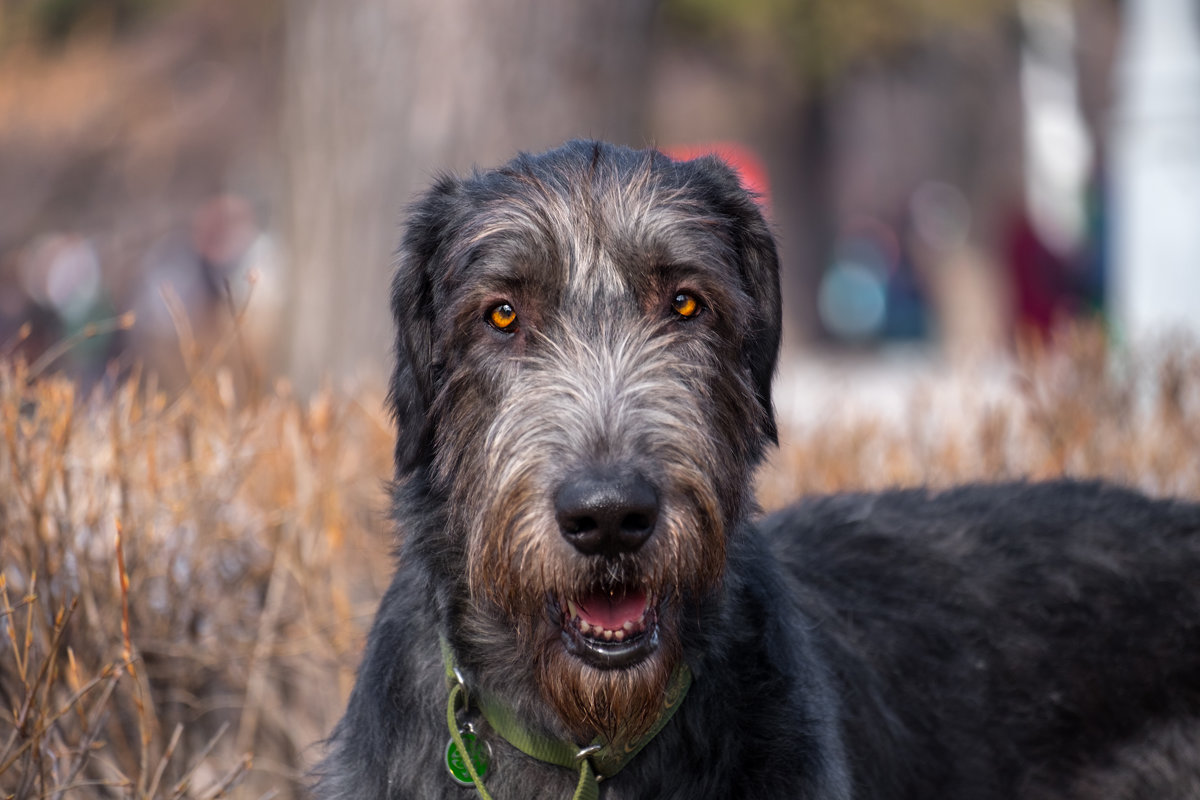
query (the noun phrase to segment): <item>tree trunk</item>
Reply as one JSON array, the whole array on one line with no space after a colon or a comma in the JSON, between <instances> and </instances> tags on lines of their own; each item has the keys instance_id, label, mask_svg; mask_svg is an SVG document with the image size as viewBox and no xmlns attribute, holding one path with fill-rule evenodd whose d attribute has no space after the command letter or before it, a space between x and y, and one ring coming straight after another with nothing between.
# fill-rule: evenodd
<instances>
[{"instance_id":1,"label":"tree trunk","mask_svg":"<svg viewBox=\"0 0 1200 800\"><path fill-rule=\"evenodd\" d=\"M519 149L539 151L574 136L592 136L634 144L643 144L645 71L652 26L653 0L577 0L561 3L513 0L491 2L396 0L294 0L289 4L285 64L287 86L283 114L285 196L281 206L285 256L289 269L288 371L300 391L311 390L324 375L341 379L384 373L392 337L386 292L404 204L443 169L460 170L504 162Z\"/></svg>"}]
</instances>

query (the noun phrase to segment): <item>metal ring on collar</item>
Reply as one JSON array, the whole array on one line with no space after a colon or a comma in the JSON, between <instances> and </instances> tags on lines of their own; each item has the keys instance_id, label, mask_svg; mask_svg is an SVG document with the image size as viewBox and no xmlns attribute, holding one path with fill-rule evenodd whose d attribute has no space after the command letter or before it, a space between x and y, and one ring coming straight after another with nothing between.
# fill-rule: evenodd
<instances>
[{"instance_id":1,"label":"metal ring on collar","mask_svg":"<svg viewBox=\"0 0 1200 800\"><path fill-rule=\"evenodd\" d=\"M452 670L455 680L461 689L463 702L462 709L465 711L469 709L470 703L469 691L465 680L461 672L457 666L453 666Z\"/></svg>"},{"instance_id":2,"label":"metal ring on collar","mask_svg":"<svg viewBox=\"0 0 1200 800\"><path fill-rule=\"evenodd\" d=\"M599 751L602 749L602 745L597 744L593 744L579 750L575 757L576 763L580 762Z\"/></svg>"}]
</instances>

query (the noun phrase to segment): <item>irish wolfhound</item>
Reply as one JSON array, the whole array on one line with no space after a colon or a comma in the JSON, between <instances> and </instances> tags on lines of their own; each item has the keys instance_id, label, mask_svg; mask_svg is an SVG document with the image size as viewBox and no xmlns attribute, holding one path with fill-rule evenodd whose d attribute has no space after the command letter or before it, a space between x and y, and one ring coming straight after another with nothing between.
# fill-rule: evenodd
<instances>
[{"instance_id":1,"label":"irish wolfhound","mask_svg":"<svg viewBox=\"0 0 1200 800\"><path fill-rule=\"evenodd\" d=\"M398 570L381 604L346 715L333 733L316 788L323 798L811 798L1200 798L1200 509L1098 484L1013 485L816 498L756 522L751 475L776 435L770 388L779 344L780 304L775 246L762 216L733 173L715 157L676 163L658 153L574 141L542 156L522 155L503 168L439 181L412 209L393 287L397 360L389 399L399 422L393 511L402 531Z\"/></svg>"}]
</instances>

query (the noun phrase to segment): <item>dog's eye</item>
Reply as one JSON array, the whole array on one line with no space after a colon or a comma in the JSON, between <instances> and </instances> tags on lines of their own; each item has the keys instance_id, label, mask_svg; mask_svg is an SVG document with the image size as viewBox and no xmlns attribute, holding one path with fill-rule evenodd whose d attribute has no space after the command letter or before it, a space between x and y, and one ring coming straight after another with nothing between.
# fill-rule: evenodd
<instances>
[{"instance_id":1,"label":"dog's eye","mask_svg":"<svg viewBox=\"0 0 1200 800\"><path fill-rule=\"evenodd\" d=\"M497 305L491 308L487 315L487 319L488 323L498 330L504 332L512 332L516 330L517 313L511 304L505 302Z\"/></svg>"},{"instance_id":2,"label":"dog's eye","mask_svg":"<svg viewBox=\"0 0 1200 800\"><path fill-rule=\"evenodd\" d=\"M684 292L679 292L672 300L672 308L680 317L688 319L695 317L701 312L702 308L701 304L695 296Z\"/></svg>"}]
</instances>

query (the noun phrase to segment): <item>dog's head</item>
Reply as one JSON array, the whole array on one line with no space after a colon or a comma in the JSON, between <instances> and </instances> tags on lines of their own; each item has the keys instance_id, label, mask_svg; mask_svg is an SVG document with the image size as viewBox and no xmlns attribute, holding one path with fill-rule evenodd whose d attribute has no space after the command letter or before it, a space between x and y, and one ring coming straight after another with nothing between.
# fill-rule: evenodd
<instances>
[{"instance_id":1,"label":"dog's head","mask_svg":"<svg viewBox=\"0 0 1200 800\"><path fill-rule=\"evenodd\" d=\"M676 163L656 151L635 151L592 142L573 142L546 154L521 156L500 169L440 181L412 208L393 286L397 360L389 397L400 428L395 455L398 482L419 484L440 521L438 533L420 549L438 553L444 579L462 586L448 610L463 656L527 671L566 727L579 734L634 735L651 721L666 681L687 648L687 610L720 587L726 542L752 507L751 472L777 434L769 390L779 347L780 303L776 247L758 207L731 169L714 157Z\"/></svg>"}]
</instances>

